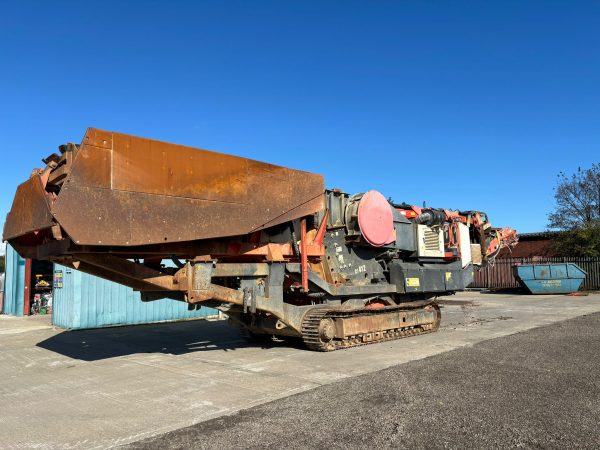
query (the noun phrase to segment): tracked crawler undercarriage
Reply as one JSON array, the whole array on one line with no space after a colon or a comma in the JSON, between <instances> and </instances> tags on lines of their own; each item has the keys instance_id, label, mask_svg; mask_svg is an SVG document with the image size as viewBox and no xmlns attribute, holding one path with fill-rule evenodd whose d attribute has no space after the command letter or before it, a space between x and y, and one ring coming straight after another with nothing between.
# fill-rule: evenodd
<instances>
[{"instance_id":1,"label":"tracked crawler undercarriage","mask_svg":"<svg viewBox=\"0 0 600 450\"><path fill-rule=\"evenodd\" d=\"M43 160L46 167L34 170L29 180L19 186L4 228L4 237L22 256L54 261L140 290L144 301L166 298L189 303L190 308L208 306L218 308L253 336L301 337L311 350L328 351L435 331L440 325L440 311L431 298L464 289L472 280L474 270L492 260L503 247L516 244L515 230L492 228L484 213L473 211L451 211L390 202L376 190L351 196L339 190L325 190L322 176L223 154L89 128L81 144L67 144Z\"/></svg>"},{"instance_id":2,"label":"tracked crawler undercarriage","mask_svg":"<svg viewBox=\"0 0 600 450\"><path fill-rule=\"evenodd\" d=\"M379 309L367 308L358 308L350 310L327 308L311 308L304 317L302 325L302 333L303 339L308 348L320 351L328 351L373 343L437 331L441 320L440 309L436 304L425 302L408 302L398 306L390 306Z\"/></svg>"}]
</instances>

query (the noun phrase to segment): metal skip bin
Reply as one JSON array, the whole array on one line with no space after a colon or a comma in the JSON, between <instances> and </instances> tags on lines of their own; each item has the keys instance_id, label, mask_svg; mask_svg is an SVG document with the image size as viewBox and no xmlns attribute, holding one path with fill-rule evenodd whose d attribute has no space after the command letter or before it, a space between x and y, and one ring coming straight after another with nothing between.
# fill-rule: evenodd
<instances>
[{"instance_id":1,"label":"metal skip bin","mask_svg":"<svg viewBox=\"0 0 600 450\"><path fill-rule=\"evenodd\" d=\"M515 277L519 282L523 286L533 294L566 294L578 291L585 278L587 273L576 264L572 263L556 263L554 264L541 264L519 265L513 266L513 270Z\"/></svg>"}]
</instances>

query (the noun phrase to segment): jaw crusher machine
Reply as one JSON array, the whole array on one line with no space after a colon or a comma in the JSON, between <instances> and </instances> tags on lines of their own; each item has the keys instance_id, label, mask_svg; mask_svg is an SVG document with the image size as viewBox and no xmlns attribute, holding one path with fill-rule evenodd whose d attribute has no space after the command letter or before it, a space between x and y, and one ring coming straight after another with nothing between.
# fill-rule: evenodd
<instances>
[{"instance_id":1,"label":"jaw crusher machine","mask_svg":"<svg viewBox=\"0 0 600 450\"><path fill-rule=\"evenodd\" d=\"M310 349L326 351L436 331L440 323L440 311L433 298L465 289L472 282L474 270L492 260L503 247L516 245L517 237L515 230L493 228L484 213L476 211L453 211L392 203L376 190L350 195L336 189L326 191L322 176L224 154L90 128L80 144L66 144L43 160L45 168L37 169L18 188L4 227L4 237L22 256L53 261L140 290L143 302L166 298L189 303L191 309L203 305L220 309L249 337L260 340L275 337L301 337Z\"/></svg>"}]
</instances>

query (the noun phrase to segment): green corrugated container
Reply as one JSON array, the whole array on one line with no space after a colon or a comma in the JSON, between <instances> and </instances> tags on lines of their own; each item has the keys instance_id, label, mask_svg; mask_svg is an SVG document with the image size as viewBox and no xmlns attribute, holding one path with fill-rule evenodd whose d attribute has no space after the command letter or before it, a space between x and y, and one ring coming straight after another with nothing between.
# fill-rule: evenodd
<instances>
[{"instance_id":1,"label":"green corrugated container","mask_svg":"<svg viewBox=\"0 0 600 450\"><path fill-rule=\"evenodd\" d=\"M53 325L69 329L83 329L110 326L140 324L210 317L218 315L218 311L210 308L205 308L189 311L186 303L168 299L163 299L150 302L141 302L140 293L122 285L109 281L57 264L54 269Z\"/></svg>"},{"instance_id":2,"label":"green corrugated container","mask_svg":"<svg viewBox=\"0 0 600 450\"><path fill-rule=\"evenodd\" d=\"M24 316L24 285L25 263L25 259L21 258L11 246L7 244L6 249L4 291L4 300L2 313L9 315L20 316Z\"/></svg>"},{"instance_id":3,"label":"green corrugated container","mask_svg":"<svg viewBox=\"0 0 600 450\"><path fill-rule=\"evenodd\" d=\"M53 324L62 328L75 329L95 328L107 326L128 325L211 317L218 315L218 311L210 308L205 308L189 311L187 304L169 299L164 299L146 303L141 301L140 294L127 287L60 265L54 265ZM6 267L5 271L3 313L9 315L24 316L24 288L25 262L10 245L6 245Z\"/></svg>"}]
</instances>

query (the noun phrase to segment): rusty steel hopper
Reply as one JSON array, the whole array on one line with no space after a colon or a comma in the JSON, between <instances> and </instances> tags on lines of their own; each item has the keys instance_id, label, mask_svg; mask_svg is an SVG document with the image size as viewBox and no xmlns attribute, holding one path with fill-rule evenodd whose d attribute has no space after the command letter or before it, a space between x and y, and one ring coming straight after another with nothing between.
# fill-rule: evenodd
<instances>
[{"instance_id":1,"label":"rusty steel hopper","mask_svg":"<svg viewBox=\"0 0 600 450\"><path fill-rule=\"evenodd\" d=\"M210 151L90 128L86 132L81 145L68 144L60 147L60 155L54 154L43 160L47 167L34 171L29 179L18 187L12 207L5 224L3 237L25 256L35 257L37 245L51 241L60 241L65 233L73 243L82 246L121 246L126 247L176 243L247 234L311 214L324 208L324 182L322 176Z\"/></svg>"}]
</instances>

